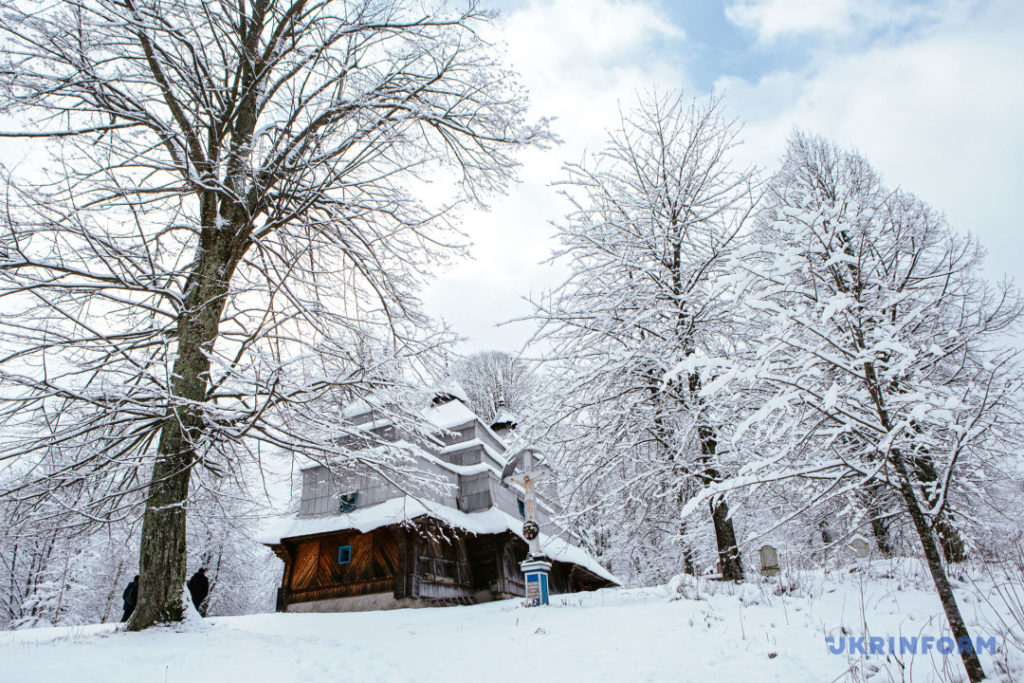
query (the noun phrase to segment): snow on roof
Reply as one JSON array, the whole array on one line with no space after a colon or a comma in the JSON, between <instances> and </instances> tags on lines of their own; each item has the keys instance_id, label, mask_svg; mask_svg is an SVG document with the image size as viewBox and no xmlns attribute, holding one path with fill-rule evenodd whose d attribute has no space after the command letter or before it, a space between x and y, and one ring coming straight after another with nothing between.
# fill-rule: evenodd
<instances>
[{"instance_id":1,"label":"snow on roof","mask_svg":"<svg viewBox=\"0 0 1024 683\"><path fill-rule=\"evenodd\" d=\"M294 514L282 516L272 520L256 540L267 545L278 544L284 539L353 529L363 533L385 526L410 522L418 517L429 516L474 534L494 534L510 531L522 538L521 521L494 507L478 512L467 513L435 502L404 496L348 513L311 517L299 517ZM539 537L540 552L553 560L575 564L602 578L620 585L620 581L587 552L563 539L542 532Z\"/></svg>"},{"instance_id":2,"label":"snow on roof","mask_svg":"<svg viewBox=\"0 0 1024 683\"><path fill-rule=\"evenodd\" d=\"M491 426L500 425L506 425L504 424L515 426L518 421L517 416L504 405L502 401L492 421Z\"/></svg>"},{"instance_id":3,"label":"snow on roof","mask_svg":"<svg viewBox=\"0 0 1024 683\"><path fill-rule=\"evenodd\" d=\"M438 451L441 455L445 455L477 447L482 447L492 452L493 454L493 450L488 448L478 437L467 441L459 441L442 448Z\"/></svg>"},{"instance_id":4,"label":"snow on roof","mask_svg":"<svg viewBox=\"0 0 1024 683\"><path fill-rule=\"evenodd\" d=\"M489 422L490 424L497 425L506 424L515 425L519 420L512 411L506 408L504 402L495 415L495 419Z\"/></svg>"},{"instance_id":5,"label":"snow on roof","mask_svg":"<svg viewBox=\"0 0 1024 683\"><path fill-rule=\"evenodd\" d=\"M442 455L447 455L461 451L471 449L477 447L481 447L483 451L497 466L494 470L499 474L507 461L506 457L478 438L466 441L458 442L440 449L439 453Z\"/></svg>"},{"instance_id":6,"label":"snow on roof","mask_svg":"<svg viewBox=\"0 0 1024 683\"><path fill-rule=\"evenodd\" d=\"M495 468L485 462L482 462L470 465L457 465L436 457L426 451L419 449L419 456L428 461L441 468L460 475L470 475L479 474L485 472L498 472Z\"/></svg>"},{"instance_id":7,"label":"snow on roof","mask_svg":"<svg viewBox=\"0 0 1024 683\"><path fill-rule=\"evenodd\" d=\"M455 381L449 381L436 387L436 393L445 393L455 398L438 405L432 405L421 410L422 417L431 425L441 430L450 430L475 421L479 424L483 431L503 447L507 449L507 442L492 430L490 426L468 407L468 399L460 386ZM358 399L343 409L341 414L348 419L353 419L367 414L376 409L372 401ZM359 426L363 429L370 429L393 424L386 416ZM504 463L504 459L484 444L488 451L496 461ZM456 448L462 444L455 444Z\"/></svg>"},{"instance_id":8,"label":"snow on roof","mask_svg":"<svg viewBox=\"0 0 1024 683\"><path fill-rule=\"evenodd\" d=\"M446 395L451 396L467 404L469 403L468 395L460 384L454 378L448 377L435 385L432 389L434 396L441 396Z\"/></svg>"},{"instance_id":9,"label":"snow on roof","mask_svg":"<svg viewBox=\"0 0 1024 683\"><path fill-rule=\"evenodd\" d=\"M424 410L423 415L425 419L435 426L441 429L451 429L475 420L479 420L475 413L460 400L453 400L437 406L433 406Z\"/></svg>"}]
</instances>

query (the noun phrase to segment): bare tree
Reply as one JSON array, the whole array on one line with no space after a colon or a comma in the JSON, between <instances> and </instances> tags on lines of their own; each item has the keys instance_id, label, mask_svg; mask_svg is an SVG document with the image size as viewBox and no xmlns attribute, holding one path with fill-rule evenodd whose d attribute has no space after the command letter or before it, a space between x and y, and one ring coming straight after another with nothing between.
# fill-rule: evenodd
<instances>
[{"instance_id":1,"label":"bare tree","mask_svg":"<svg viewBox=\"0 0 1024 683\"><path fill-rule=\"evenodd\" d=\"M181 618L190 474L197 465L223 474L246 460L258 467L267 446L325 459L333 457L346 425L319 400L327 393L341 402L401 380L401 365L425 355L438 341L419 312L416 292L433 265L459 244L452 207L502 189L514 171L513 149L550 140L545 127L524 124L524 98L475 30L490 17L472 2L463 10L404 0L72 0L42 5L8 1L3 8L0 94L3 110L26 124L4 135L49 140L53 162L7 183L0 285L4 308L0 370L1 457L28 460L59 448L67 465L54 476L49 491L88 479L95 494L79 510L93 521L109 517L132 492L145 491L139 604L130 625L134 630ZM426 177L455 189L431 207L416 199Z\"/></svg>"},{"instance_id":2,"label":"bare tree","mask_svg":"<svg viewBox=\"0 0 1024 683\"><path fill-rule=\"evenodd\" d=\"M854 492L872 500L872 519L896 513L911 521L956 641L971 642L942 563L963 558L965 544L956 520L970 517L968 499L980 471L998 472L1002 458L1019 448L1021 374L1013 350L999 346L999 336L1022 317L1018 293L1008 285L991 287L977 274L981 251L974 241L954 234L940 215L909 193L886 188L866 160L823 139L797 133L791 138L781 169L773 180L757 222L760 250L737 263L751 272L746 303L763 336L750 363L734 375L764 397L762 405L733 436L739 439L749 425L747 470L722 488L790 480L809 482L818 503ZM978 657L971 649L960 650L971 681L984 678Z\"/></svg>"},{"instance_id":3,"label":"bare tree","mask_svg":"<svg viewBox=\"0 0 1024 683\"><path fill-rule=\"evenodd\" d=\"M587 161L566 166L569 178L561 185L574 210L559 230L563 248L554 256L572 269L569 279L538 305L537 315L544 325L538 337L554 346L556 362L552 419L575 423L569 441L581 486L606 477L606 486L588 490L588 498L600 489L610 507L621 506L622 495L644 510L631 516L674 529L670 537L680 537L678 512L694 490L720 481L724 456L720 436L724 417L703 399L703 385L714 371L710 362L727 348L734 317L728 291L720 279L726 258L737 247L737 237L752 206L755 187L752 171L731 168L729 154L737 142L738 127L724 117L720 99L688 102L678 95L642 97L637 109L623 117L604 148ZM743 574L737 542L726 498L716 495L709 504L723 576L739 580Z\"/></svg>"},{"instance_id":4,"label":"bare tree","mask_svg":"<svg viewBox=\"0 0 1024 683\"><path fill-rule=\"evenodd\" d=\"M451 374L467 394L472 409L485 420L492 420L498 412L499 406L503 405L515 415L520 415L529 408L536 394L538 382L532 369L523 359L502 351L482 351L459 359L452 367Z\"/></svg>"},{"instance_id":5,"label":"bare tree","mask_svg":"<svg viewBox=\"0 0 1024 683\"><path fill-rule=\"evenodd\" d=\"M110 610L108 587L120 597L118 569L131 554L125 553L124 538L129 532L127 524L112 522L101 528L83 523L73 506L91 494L81 486L67 486L42 501L30 496L20 500L16 497L0 497L0 566L5 578L0 584L0 626L5 628L92 623L103 619ZM8 481L11 472L3 472L0 490L25 481L26 476ZM52 470L63 463L47 462L44 457L39 465Z\"/></svg>"}]
</instances>

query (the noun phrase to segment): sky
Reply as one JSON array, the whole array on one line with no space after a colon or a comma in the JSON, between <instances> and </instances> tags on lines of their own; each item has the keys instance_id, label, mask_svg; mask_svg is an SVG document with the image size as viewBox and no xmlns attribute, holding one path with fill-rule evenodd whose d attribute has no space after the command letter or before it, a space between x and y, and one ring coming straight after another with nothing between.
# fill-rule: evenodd
<instances>
[{"instance_id":1,"label":"sky","mask_svg":"<svg viewBox=\"0 0 1024 683\"><path fill-rule=\"evenodd\" d=\"M989 252L985 271L993 280L1007 275L1024 284L1024 223L1016 207L1024 189L1024 4L1018 0L643 0L501 0L487 5L501 11L490 37L505 48L507 59L529 92L534 116L556 117L552 127L564 142L547 151L530 150L521 156L520 183L484 210L466 213L463 227L473 240L472 258L447 269L423 294L427 309L465 337L459 348L463 353L492 348L518 352L534 331L530 321L499 324L530 315L528 300L555 286L566 273L556 264L545 263L556 244L554 226L569 210L552 183L564 178L561 166L601 147L608 131L635 102L637 93L655 88L697 97L723 93L727 111L745 125L737 161L754 164L769 172L776 166L788 135L795 127L830 137L844 147L859 149L882 174L886 184L912 191L945 213L955 229L976 235Z\"/></svg>"}]
</instances>

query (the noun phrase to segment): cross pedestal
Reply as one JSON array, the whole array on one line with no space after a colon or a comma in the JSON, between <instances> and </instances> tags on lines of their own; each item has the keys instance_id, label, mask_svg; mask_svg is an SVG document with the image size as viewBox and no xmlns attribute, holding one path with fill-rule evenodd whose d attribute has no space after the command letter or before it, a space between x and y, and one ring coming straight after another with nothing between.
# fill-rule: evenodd
<instances>
[{"instance_id":1,"label":"cross pedestal","mask_svg":"<svg viewBox=\"0 0 1024 683\"><path fill-rule=\"evenodd\" d=\"M520 565L525 577L526 599L532 606L549 605L549 574L551 567L551 562L545 559L529 556Z\"/></svg>"}]
</instances>

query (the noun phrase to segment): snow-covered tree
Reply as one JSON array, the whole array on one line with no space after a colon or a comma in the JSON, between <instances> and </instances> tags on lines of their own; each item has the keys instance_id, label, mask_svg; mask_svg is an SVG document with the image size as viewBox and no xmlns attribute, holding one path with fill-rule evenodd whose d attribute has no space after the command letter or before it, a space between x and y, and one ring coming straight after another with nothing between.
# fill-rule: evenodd
<instances>
[{"instance_id":1,"label":"snow-covered tree","mask_svg":"<svg viewBox=\"0 0 1024 683\"><path fill-rule=\"evenodd\" d=\"M572 271L567 280L538 305L537 315L543 326L537 338L553 348L550 419L566 428L562 461L572 480L563 490L576 498L574 507L594 515L622 513L632 521L611 524L636 536L659 535L649 547L681 543L680 510L694 491L719 481L732 456L721 448L726 416L703 398L702 388L718 358L731 347L730 331L737 326L724 270L754 201L755 184L752 171L734 168L729 157L738 140L738 127L724 116L720 99L688 102L681 95L643 96L637 108L623 117L602 150L582 162L565 166L569 177L560 185L573 210L558 230L562 246L555 257ZM725 578L740 579L743 573L733 524L725 496L711 496L710 505L719 565ZM688 549L680 547L680 557L689 558Z\"/></svg>"},{"instance_id":2,"label":"snow-covered tree","mask_svg":"<svg viewBox=\"0 0 1024 683\"><path fill-rule=\"evenodd\" d=\"M141 535L140 600L130 628L181 618L181 589L186 573L186 515L193 469L222 473L259 465L273 449L335 459L345 423L316 400L328 392L342 403L374 390L436 345L416 300L424 277L460 242L451 209L503 188L514 170L513 150L550 139L545 126L525 124L523 95L476 31L490 17L471 1L460 11L445 3L402 0L71 0L57 3L5 3L0 32L0 108L21 127L4 135L47 142L53 161L16 177L6 173L0 256L0 387L0 459L29 462L59 449L64 467L50 474L49 493L87 481L94 495L75 507L91 521L117 515L133 494L144 494L146 507ZM418 200L426 177L437 180L429 206Z\"/></svg>"},{"instance_id":3,"label":"snow-covered tree","mask_svg":"<svg viewBox=\"0 0 1024 683\"><path fill-rule=\"evenodd\" d=\"M109 521L103 525L82 525L80 516L58 497L42 503L29 496L22 499L11 497L0 499L0 572L4 577L0 584L0 627L13 628L47 625L64 625L105 621L121 614L120 594L124 575L135 570L132 561L134 554L129 544L130 525L117 521ZM13 482L3 481L5 488L11 488Z\"/></svg>"},{"instance_id":4,"label":"snow-covered tree","mask_svg":"<svg viewBox=\"0 0 1024 683\"><path fill-rule=\"evenodd\" d=\"M202 614L215 616L248 614L272 611L275 606L276 589L281 585L281 562L270 549L256 540L266 517L274 511L255 494L247 489L253 486L253 482L240 482L206 472L197 472L192 481L193 492L188 529L189 573L203 566L210 583L210 593Z\"/></svg>"},{"instance_id":5,"label":"snow-covered tree","mask_svg":"<svg viewBox=\"0 0 1024 683\"><path fill-rule=\"evenodd\" d=\"M519 415L530 408L538 389L538 382L532 367L523 359L503 351L482 351L458 359L452 367L450 374L466 392L471 408L485 420L492 420L502 404L514 415Z\"/></svg>"},{"instance_id":6,"label":"snow-covered tree","mask_svg":"<svg viewBox=\"0 0 1024 683\"><path fill-rule=\"evenodd\" d=\"M942 562L960 560L966 551L960 520L973 524L969 501L978 502L985 472L998 473L1007 454L1019 449L1021 373L1015 362L1016 352L1001 345L1001 335L1022 316L1020 297L1010 285L991 286L979 274L981 250L975 240L957 235L936 211L908 192L886 188L866 160L821 138L796 132L790 140L781 169L772 180L757 221L758 248L736 263L751 272L745 304L763 333L751 363L733 376L763 403L734 433L734 439L743 438L750 461L729 486L792 479L814 487L813 503L856 493L875 520L896 514L912 522L955 638L968 636ZM983 678L978 657L968 654L963 658L971 681Z\"/></svg>"}]
</instances>

